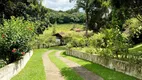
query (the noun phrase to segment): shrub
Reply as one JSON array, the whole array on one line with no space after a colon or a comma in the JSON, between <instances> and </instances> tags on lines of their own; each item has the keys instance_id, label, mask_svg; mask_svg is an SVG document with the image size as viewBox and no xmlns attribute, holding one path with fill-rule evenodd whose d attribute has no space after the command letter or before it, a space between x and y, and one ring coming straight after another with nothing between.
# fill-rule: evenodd
<instances>
[{"instance_id":1,"label":"shrub","mask_svg":"<svg viewBox=\"0 0 142 80\"><path fill-rule=\"evenodd\" d=\"M90 47L88 48L84 48L86 53L93 54L98 54L95 48L94 47Z\"/></svg>"},{"instance_id":2,"label":"shrub","mask_svg":"<svg viewBox=\"0 0 142 80\"><path fill-rule=\"evenodd\" d=\"M125 24L123 26L125 29L124 34L128 36L127 37L135 43L139 43L142 42L142 23L136 18L132 18L127 20L126 20Z\"/></svg>"},{"instance_id":3,"label":"shrub","mask_svg":"<svg viewBox=\"0 0 142 80\"><path fill-rule=\"evenodd\" d=\"M6 65L5 61L1 60L0 61L0 68L4 67Z\"/></svg>"},{"instance_id":4,"label":"shrub","mask_svg":"<svg viewBox=\"0 0 142 80\"><path fill-rule=\"evenodd\" d=\"M57 41L56 42L56 37L54 36L48 36L47 40L46 38L45 40L45 44L47 47L56 46L54 45L59 45L61 43Z\"/></svg>"},{"instance_id":5,"label":"shrub","mask_svg":"<svg viewBox=\"0 0 142 80\"><path fill-rule=\"evenodd\" d=\"M75 33L77 32L71 32L73 33L69 33L66 39L64 39L66 44L67 42L68 46L69 44L71 48L71 46L74 47L84 47L88 44L86 42L87 38L82 35L84 34Z\"/></svg>"},{"instance_id":6,"label":"shrub","mask_svg":"<svg viewBox=\"0 0 142 80\"><path fill-rule=\"evenodd\" d=\"M112 51L108 48L98 48L90 47L86 47L88 48L84 48L85 52L91 54L97 54L101 56L112 56Z\"/></svg>"},{"instance_id":7,"label":"shrub","mask_svg":"<svg viewBox=\"0 0 142 80\"><path fill-rule=\"evenodd\" d=\"M60 44L57 40L56 42L56 37L51 35L52 34L42 34L38 36L37 35L36 40L35 39L33 43L34 47L35 48L39 48L37 49L41 48L45 48L55 46Z\"/></svg>"},{"instance_id":8,"label":"shrub","mask_svg":"<svg viewBox=\"0 0 142 80\"><path fill-rule=\"evenodd\" d=\"M11 17L11 19L10 20L6 20L5 18L3 25L0 25L0 56L1 54L0 58L4 60L5 61L7 62L5 63L10 63L15 61L21 58L22 54L23 55L31 49L31 47L30 43L32 40L35 34L34 32L35 30L34 23L30 22L31 21L26 21L21 18L17 18Z\"/></svg>"},{"instance_id":9,"label":"shrub","mask_svg":"<svg viewBox=\"0 0 142 80\"><path fill-rule=\"evenodd\" d=\"M122 57L126 57L128 53L128 49L130 45L128 39L122 35L122 34L119 29L115 29L114 28L110 29L104 29L99 32L101 33L96 33L91 37L89 39L89 48L86 48L85 52L93 54L97 54L105 56L117 57L118 59L118 55Z\"/></svg>"},{"instance_id":10,"label":"shrub","mask_svg":"<svg viewBox=\"0 0 142 80\"><path fill-rule=\"evenodd\" d=\"M99 34L94 34L93 36L89 38L89 42L90 46L92 46L96 48L104 47L104 39L105 35L102 33L97 33Z\"/></svg>"},{"instance_id":11,"label":"shrub","mask_svg":"<svg viewBox=\"0 0 142 80\"><path fill-rule=\"evenodd\" d=\"M74 47L85 47L86 45L86 41L85 37L72 37L70 44Z\"/></svg>"},{"instance_id":12,"label":"shrub","mask_svg":"<svg viewBox=\"0 0 142 80\"><path fill-rule=\"evenodd\" d=\"M101 33L105 34L104 40L106 48L110 49L112 51L113 55L111 56L115 56L118 57L118 55L122 55L120 54L125 53L124 55L128 53L129 44L129 40L128 42L127 38L125 38L119 30L120 29L105 29L101 31L103 32Z\"/></svg>"},{"instance_id":13,"label":"shrub","mask_svg":"<svg viewBox=\"0 0 142 80\"><path fill-rule=\"evenodd\" d=\"M71 43L67 43L66 47L68 48L66 49L70 49L74 46L72 46Z\"/></svg>"},{"instance_id":14,"label":"shrub","mask_svg":"<svg viewBox=\"0 0 142 80\"><path fill-rule=\"evenodd\" d=\"M71 40L72 38L68 36L63 38L64 42L64 44L68 44Z\"/></svg>"}]
</instances>

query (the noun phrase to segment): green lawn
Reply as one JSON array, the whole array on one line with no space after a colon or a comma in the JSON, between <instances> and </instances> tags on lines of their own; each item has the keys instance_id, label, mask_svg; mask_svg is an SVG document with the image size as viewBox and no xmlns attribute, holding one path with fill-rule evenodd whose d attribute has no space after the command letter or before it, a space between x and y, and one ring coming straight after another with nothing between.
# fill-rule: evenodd
<instances>
[{"instance_id":1,"label":"green lawn","mask_svg":"<svg viewBox=\"0 0 142 80\"><path fill-rule=\"evenodd\" d=\"M56 58L55 53L55 52L59 50L63 50L65 48L63 47L56 47L58 48L42 49L38 49L34 50L34 54L33 55L25 67L19 74L12 78L12 80L46 80L44 69L44 67L42 61L42 54L48 50L52 49L56 51L53 51L53 52L49 54L49 57L53 63L55 63L56 66L60 69L61 73L65 78L65 80L83 80L77 73L70 68L63 62L60 59ZM69 56L68 56L64 54L62 54L62 56L71 60L81 65L87 69L97 74L103 78L105 79L103 80L137 80L136 78L129 76L119 72L114 71L97 64L89 62L89 61L84 60ZM58 50L55 50L56 49Z\"/></svg>"},{"instance_id":2,"label":"green lawn","mask_svg":"<svg viewBox=\"0 0 142 80\"><path fill-rule=\"evenodd\" d=\"M55 52L58 50L64 50L63 49L65 48L63 47L53 47L55 48L45 49L38 49L34 50L34 54L33 55L23 70L17 75L10 80L46 80L46 78L44 68L42 61L42 54L48 50L52 50L56 48L56 50L49 54L49 59L50 57L51 61L55 63L55 64L60 70L62 74L65 78L65 80L84 80L76 73L63 62L59 59L57 57L56 59Z\"/></svg>"},{"instance_id":3,"label":"green lawn","mask_svg":"<svg viewBox=\"0 0 142 80\"><path fill-rule=\"evenodd\" d=\"M105 79L103 80L139 80L135 78L124 74L119 72L114 71L110 69L109 69L97 64L84 60L69 56L68 56L64 54L62 54L62 56L71 60L79 64L89 70L97 74L103 78Z\"/></svg>"},{"instance_id":4,"label":"green lawn","mask_svg":"<svg viewBox=\"0 0 142 80\"><path fill-rule=\"evenodd\" d=\"M83 80L77 73L70 68L62 61L55 56L56 51L53 51L53 52L49 54L49 57L52 62L60 69L61 73L65 78L65 80Z\"/></svg>"},{"instance_id":5,"label":"green lawn","mask_svg":"<svg viewBox=\"0 0 142 80\"><path fill-rule=\"evenodd\" d=\"M12 78L12 80L46 80L46 78L44 68L42 61L42 54L48 50L46 49L38 49L34 50L34 51L33 55L25 67L19 74Z\"/></svg>"},{"instance_id":6,"label":"green lawn","mask_svg":"<svg viewBox=\"0 0 142 80\"><path fill-rule=\"evenodd\" d=\"M134 46L134 47L129 49L130 54L131 53L136 53L134 54L141 53L142 53L142 44L141 44Z\"/></svg>"}]
</instances>

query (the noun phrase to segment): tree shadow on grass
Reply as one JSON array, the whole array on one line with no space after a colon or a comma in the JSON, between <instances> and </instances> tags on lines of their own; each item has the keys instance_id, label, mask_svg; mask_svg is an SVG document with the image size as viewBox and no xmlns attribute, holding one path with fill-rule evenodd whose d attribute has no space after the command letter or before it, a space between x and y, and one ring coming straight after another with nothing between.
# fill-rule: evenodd
<instances>
[{"instance_id":1,"label":"tree shadow on grass","mask_svg":"<svg viewBox=\"0 0 142 80\"><path fill-rule=\"evenodd\" d=\"M61 73L65 78L65 80L82 80L84 79L80 77L73 69L66 67L61 69Z\"/></svg>"},{"instance_id":2,"label":"tree shadow on grass","mask_svg":"<svg viewBox=\"0 0 142 80\"><path fill-rule=\"evenodd\" d=\"M105 80L140 80L136 78L125 74L120 72L114 71L116 70L109 69L101 65L94 63L91 62L83 59L79 59L76 57L72 56L70 57L74 57L72 58L76 61L74 62L81 63L81 66L89 70L90 71L91 71L96 74L100 76ZM67 56L64 52L63 55L63 56L68 58L68 54Z\"/></svg>"},{"instance_id":3,"label":"tree shadow on grass","mask_svg":"<svg viewBox=\"0 0 142 80\"><path fill-rule=\"evenodd\" d=\"M103 80L140 80L136 78L125 74L120 72L118 72L114 70L107 68L98 64L92 63L91 62L85 65L82 65L82 66L90 71L91 71L96 74L102 77L103 78L105 79Z\"/></svg>"}]
</instances>

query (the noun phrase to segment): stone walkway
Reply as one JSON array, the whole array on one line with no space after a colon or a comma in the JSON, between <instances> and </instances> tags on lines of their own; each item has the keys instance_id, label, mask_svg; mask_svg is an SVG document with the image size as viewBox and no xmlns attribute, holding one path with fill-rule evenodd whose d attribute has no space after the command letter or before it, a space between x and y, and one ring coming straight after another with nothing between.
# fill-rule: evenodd
<instances>
[{"instance_id":1,"label":"stone walkway","mask_svg":"<svg viewBox=\"0 0 142 80\"><path fill-rule=\"evenodd\" d=\"M45 53L45 55L44 53L42 57L45 70L46 76L46 80L64 80L64 79L59 70L55 65L55 64L51 62L48 56L48 54L52 52L53 51L49 51Z\"/></svg>"},{"instance_id":2,"label":"stone walkway","mask_svg":"<svg viewBox=\"0 0 142 80\"><path fill-rule=\"evenodd\" d=\"M60 53L63 51L59 51L57 52L56 52L55 56L61 60L76 72L85 80L102 80L104 79L95 74L89 71L83 67L76 63L61 56L60 57ZM52 50L51 50L47 52L42 56L42 57L45 70L46 76L46 80L64 80L64 78L61 74L59 70L55 65L55 64L51 62L48 56L48 54L52 52Z\"/></svg>"}]
</instances>

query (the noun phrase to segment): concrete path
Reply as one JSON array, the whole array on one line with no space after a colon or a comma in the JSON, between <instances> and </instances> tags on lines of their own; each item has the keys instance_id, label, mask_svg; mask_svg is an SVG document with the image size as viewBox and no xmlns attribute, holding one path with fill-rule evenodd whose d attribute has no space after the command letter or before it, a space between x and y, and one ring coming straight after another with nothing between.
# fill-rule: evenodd
<instances>
[{"instance_id":1,"label":"concrete path","mask_svg":"<svg viewBox=\"0 0 142 80\"><path fill-rule=\"evenodd\" d=\"M51 62L48 56L48 54L52 52L52 50L49 51L44 54L43 55L42 57L45 71L46 75L46 80L64 80L64 78L61 74L59 70L55 65L55 64Z\"/></svg>"},{"instance_id":2,"label":"concrete path","mask_svg":"<svg viewBox=\"0 0 142 80\"><path fill-rule=\"evenodd\" d=\"M77 73L85 80L102 80L104 79L99 76L95 74L90 71L89 71L85 68L76 63L61 56L60 57L60 53L63 51L60 51L56 52L55 56L61 60L71 68ZM52 50L49 51L44 54L43 55L42 57L45 70L46 76L46 80L64 80L64 78L61 74L59 69L56 67L54 63L52 63L48 56L48 54L52 52Z\"/></svg>"},{"instance_id":3,"label":"concrete path","mask_svg":"<svg viewBox=\"0 0 142 80\"><path fill-rule=\"evenodd\" d=\"M84 80L102 80L104 79L99 76L89 71L85 68L76 63L61 56L60 57L60 53L63 51L59 51L57 52L56 53L56 57L63 61L65 63L71 68L77 72L83 79L84 77Z\"/></svg>"}]
</instances>

